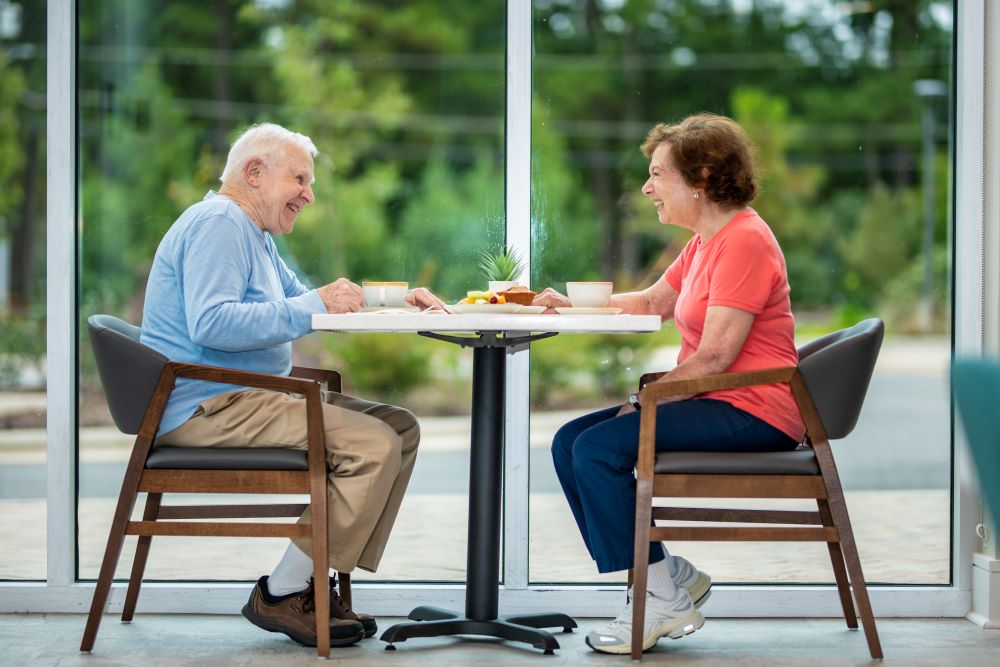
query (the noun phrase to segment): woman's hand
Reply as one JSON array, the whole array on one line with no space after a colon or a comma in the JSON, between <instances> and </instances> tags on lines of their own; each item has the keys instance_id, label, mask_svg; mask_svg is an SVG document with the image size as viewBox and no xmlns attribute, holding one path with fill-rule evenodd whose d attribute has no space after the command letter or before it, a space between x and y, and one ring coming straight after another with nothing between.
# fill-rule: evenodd
<instances>
[{"instance_id":1,"label":"woman's hand","mask_svg":"<svg viewBox=\"0 0 1000 667\"><path fill-rule=\"evenodd\" d=\"M405 303L412 306L416 306L425 309L434 309L447 310L443 301L429 290L422 287L412 289L408 292L405 298Z\"/></svg>"},{"instance_id":2,"label":"woman's hand","mask_svg":"<svg viewBox=\"0 0 1000 667\"><path fill-rule=\"evenodd\" d=\"M545 306L548 312L558 307L570 307L571 305L569 298L548 286L541 292L536 295L533 300L532 305L541 306Z\"/></svg>"},{"instance_id":3,"label":"woman's hand","mask_svg":"<svg viewBox=\"0 0 1000 667\"><path fill-rule=\"evenodd\" d=\"M627 401L623 403L623 404L616 416L620 416L632 413L637 412L637 409Z\"/></svg>"}]
</instances>

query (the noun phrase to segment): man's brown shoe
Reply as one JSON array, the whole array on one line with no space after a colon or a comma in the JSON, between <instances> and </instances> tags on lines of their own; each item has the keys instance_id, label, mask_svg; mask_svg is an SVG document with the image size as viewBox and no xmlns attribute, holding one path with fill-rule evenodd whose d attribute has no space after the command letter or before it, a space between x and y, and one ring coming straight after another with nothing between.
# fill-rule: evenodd
<instances>
[{"instance_id":1,"label":"man's brown shoe","mask_svg":"<svg viewBox=\"0 0 1000 667\"><path fill-rule=\"evenodd\" d=\"M331 619L336 618L358 621L363 625L365 638L369 638L375 635L378 629L376 619L370 614L354 612L346 602L339 594L336 589L337 580L336 577L330 577L330 581Z\"/></svg>"},{"instance_id":2,"label":"man's brown shoe","mask_svg":"<svg viewBox=\"0 0 1000 667\"><path fill-rule=\"evenodd\" d=\"M306 646L316 646L316 626L314 593L312 585L303 591L280 597L272 597L267 590L267 576L263 576L258 581L248 601L242 610L242 614L251 622L260 628L273 632L279 632ZM356 643L364 637L364 628L359 621L335 617L331 614L329 626L331 646L348 646Z\"/></svg>"}]
</instances>

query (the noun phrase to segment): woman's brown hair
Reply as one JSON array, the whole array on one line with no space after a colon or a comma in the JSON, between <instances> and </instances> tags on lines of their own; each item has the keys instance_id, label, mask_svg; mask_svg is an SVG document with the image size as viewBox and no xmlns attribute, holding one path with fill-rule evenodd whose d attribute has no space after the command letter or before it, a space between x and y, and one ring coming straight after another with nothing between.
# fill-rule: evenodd
<instances>
[{"instance_id":1,"label":"woman's brown hair","mask_svg":"<svg viewBox=\"0 0 1000 667\"><path fill-rule=\"evenodd\" d=\"M756 152L750 137L740 125L728 117L705 113L690 116L675 124L658 124L651 129L641 147L642 152L648 159L659 145L667 142L675 166L687 183L693 187L703 188L707 197L715 203L729 207L741 207L750 203L756 196L758 188Z\"/></svg>"}]
</instances>

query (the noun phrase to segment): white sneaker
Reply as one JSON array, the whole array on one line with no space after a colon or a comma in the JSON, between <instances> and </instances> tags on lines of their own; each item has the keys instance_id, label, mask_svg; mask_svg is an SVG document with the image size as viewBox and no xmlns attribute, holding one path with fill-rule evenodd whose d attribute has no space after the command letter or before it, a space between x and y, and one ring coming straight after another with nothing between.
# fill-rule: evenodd
<instances>
[{"instance_id":1,"label":"white sneaker","mask_svg":"<svg viewBox=\"0 0 1000 667\"><path fill-rule=\"evenodd\" d=\"M654 646L659 638L666 636L672 639L678 639L693 632L703 626L705 619L695 606L686 590L679 587L677 597L671 601L665 601L647 593L642 650L646 651ZM631 650L632 620L632 600L629 594L629 601L624 611L609 624L588 633L585 640L588 646L598 652L616 654L629 654Z\"/></svg>"},{"instance_id":2,"label":"white sneaker","mask_svg":"<svg viewBox=\"0 0 1000 667\"><path fill-rule=\"evenodd\" d=\"M711 594L712 580L710 576L699 570L687 560L679 556L673 556L678 569L677 574L672 577L675 585L688 591L694 603L695 607L700 608L709 598Z\"/></svg>"}]
</instances>

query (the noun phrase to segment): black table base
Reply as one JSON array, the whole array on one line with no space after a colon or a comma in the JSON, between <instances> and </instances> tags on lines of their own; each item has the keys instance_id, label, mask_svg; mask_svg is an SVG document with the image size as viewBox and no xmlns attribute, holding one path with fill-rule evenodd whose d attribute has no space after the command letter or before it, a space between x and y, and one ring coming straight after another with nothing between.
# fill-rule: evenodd
<instances>
[{"instance_id":1,"label":"black table base","mask_svg":"<svg viewBox=\"0 0 1000 667\"><path fill-rule=\"evenodd\" d=\"M468 539L466 605L465 614L430 606L417 607L407 617L412 620L389 627L380 638L387 643L386 650L395 650L394 642L400 642L412 637L431 637L457 635L478 635L528 643L550 655L560 646L553 635L540 628L561 627L567 632L578 626L572 618L563 613L544 613L498 617L501 484L503 441L505 364L506 354L526 348L531 341L555 334L548 334L508 338L485 332L473 338L468 338L421 332L425 336L474 348Z\"/></svg>"},{"instance_id":2,"label":"black table base","mask_svg":"<svg viewBox=\"0 0 1000 667\"><path fill-rule=\"evenodd\" d=\"M414 609L408 616L414 623L401 623L391 627L383 633L381 640L389 642L385 650L395 650L393 643L412 637L432 637L454 635L473 635L493 637L505 640L528 643L541 650L547 655L554 655L554 650L560 647L554 635L540 628L562 627L564 632L570 632L578 625L570 616L560 613L544 613L508 616L493 620L476 620L464 617L453 611L431 606L422 606Z\"/></svg>"}]
</instances>

